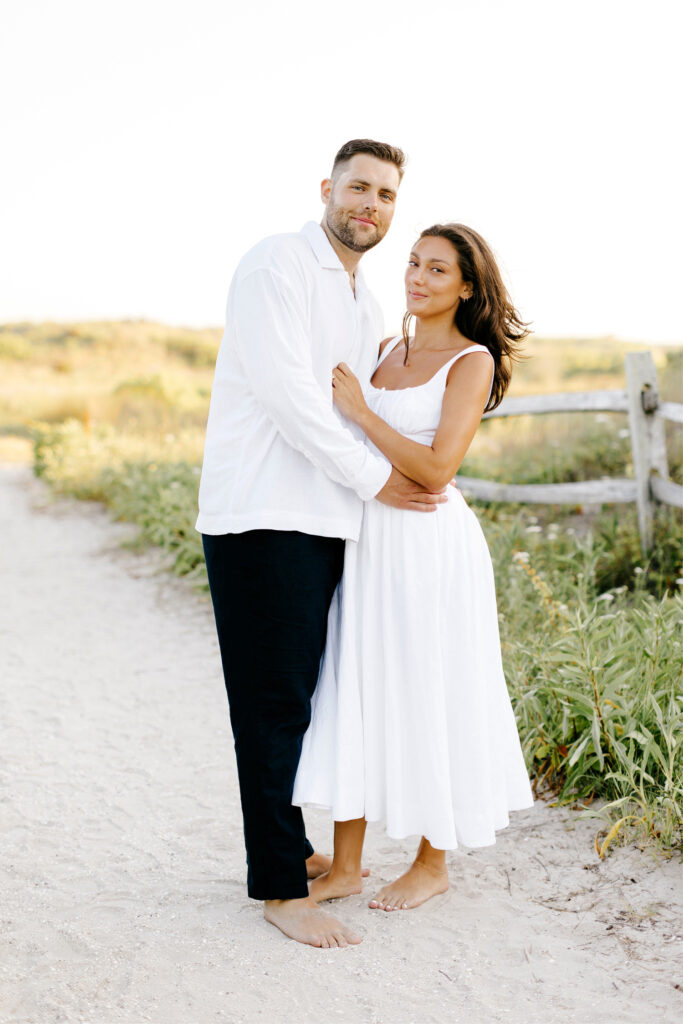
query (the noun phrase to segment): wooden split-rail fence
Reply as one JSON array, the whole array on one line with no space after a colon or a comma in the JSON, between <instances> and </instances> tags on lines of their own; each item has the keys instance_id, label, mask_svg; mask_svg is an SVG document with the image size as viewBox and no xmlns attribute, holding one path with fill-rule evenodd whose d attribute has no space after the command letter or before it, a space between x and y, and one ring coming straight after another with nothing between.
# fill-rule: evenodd
<instances>
[{"instance_id":1,"label":"wooden split-rail fence","mask_svg":"<svg viewBox=\"0 0 683 1024\"><path fill-rule=\"evenodd\" d=\"M634 478L607 478L577 482L550 484L505 484L457 475L458 486L465 493L479 500L542 504L636 503L642 552L646 555L652 547L654 503L658 502L683 509L683 487L669 478L664 425L665 420L683 424L683 404L660 401L655 363L650 352L626 354L626 388L622 390L603 390L505 398L498 408L483 417L488 418L570 412L628 412Z\"/></svg>"}]
</instances>

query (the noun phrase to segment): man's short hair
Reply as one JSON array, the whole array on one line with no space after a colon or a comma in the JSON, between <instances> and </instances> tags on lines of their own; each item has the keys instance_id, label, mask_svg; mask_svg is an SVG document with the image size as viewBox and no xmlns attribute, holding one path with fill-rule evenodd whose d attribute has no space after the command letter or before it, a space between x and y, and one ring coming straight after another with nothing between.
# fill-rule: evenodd
<instances>
[{"instance_id":1,"label":"man's short hair","mask_svg":"<svg viewBox=\"0 0 683 1024\"><path fill-rule=\"evenodd\" d=\"M334 159L331 175L334 178L336 172L340 165L348 161L356 154L367 154L384 161L391 163L397 168L400 181L403 176L406 157L402 150L396 147L370 139L355 139L347 142L340 148Z\"/></svg>"}]
</instances>

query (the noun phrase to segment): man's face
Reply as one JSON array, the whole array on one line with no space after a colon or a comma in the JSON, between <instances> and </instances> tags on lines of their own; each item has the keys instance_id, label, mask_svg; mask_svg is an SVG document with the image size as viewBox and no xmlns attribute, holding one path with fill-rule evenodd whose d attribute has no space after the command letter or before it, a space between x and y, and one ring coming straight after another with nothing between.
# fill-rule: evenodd
<instances>
[{"instance_id":1,"label":"man's face","mask_svg":"<svg viewBox=\"0 0 683 1024\"><path fill-rule=\"evenodd\" d=\"M354 252L363 253L378 244L387 232L393 217L400 177L396 166L367 154L355 154L351 159L340 165L333 179L324 179L321 194L326 207L324 222L328 229L341 243Z\"/></svg>"}]
</instances>

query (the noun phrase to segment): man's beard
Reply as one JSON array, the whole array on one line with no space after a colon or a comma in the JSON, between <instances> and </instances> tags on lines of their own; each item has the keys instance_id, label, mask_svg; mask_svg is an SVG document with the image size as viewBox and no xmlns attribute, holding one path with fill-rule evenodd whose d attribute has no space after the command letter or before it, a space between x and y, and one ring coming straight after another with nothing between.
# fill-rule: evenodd
<instances>
[{"instance_id":1,"label":"man's beard","mask_svg":"<svg viewBox=\"0 0 683 1024\"><path fill-rule=\"evenodd\" d=\"M376 225L374 236L361 241L357 237L351 224L344 220L344 215L339 207L329 202L327 207L326 220L327 225L336 238L350 250L359 253L364 253L372 248L381 241L386 232L382 232L380 228Z\"/></svg>"}]
</instances>

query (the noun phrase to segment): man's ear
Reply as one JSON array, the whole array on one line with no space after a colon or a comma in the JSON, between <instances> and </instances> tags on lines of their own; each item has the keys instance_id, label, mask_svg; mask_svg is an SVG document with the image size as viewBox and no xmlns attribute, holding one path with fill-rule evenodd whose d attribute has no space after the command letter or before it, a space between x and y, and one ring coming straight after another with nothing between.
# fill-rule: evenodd
<instances>
[{"instance_id":1,"label":"man's ear","mask_svg":"<svg viewBox=\"0 0 683 1024\"><path fill-rule=\"evenodd\" d=\"M331 178L327 178L322 180L321 185L321 198L323 202L326 206L330 197L333 185Z\"/></svg>"}]
</instances>

